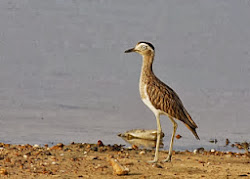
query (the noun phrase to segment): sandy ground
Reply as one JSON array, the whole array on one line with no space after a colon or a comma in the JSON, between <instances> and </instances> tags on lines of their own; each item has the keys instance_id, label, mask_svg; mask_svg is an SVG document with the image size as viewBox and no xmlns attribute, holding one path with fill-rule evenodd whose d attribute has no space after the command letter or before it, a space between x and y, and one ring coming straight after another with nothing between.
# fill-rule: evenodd
<instances>
[{"instance_id":1,"label":"sandy ground","mask_svg":"<svg viewBox=\"0 0 250 179\"><path fill-rule=\"evenodd\" d=\"M69 145L58 144L54 146L50 147L46 145L42 147L37 145L13 145L0 143L0 178L86 178L250 178L250 159L249 154L214 151L213 152L203 151L197 154L188 151L182 152L175 151L171 163L166 163L150 164L145 161L153 160L154 150L139 149L135 146L130 149L126 149L118 145L108 146L103 146L100 142L96 144L77 144L73 143ZM128 175L118 176L114 174L114 168L110 165L110 161L116 159L124 167L130 168ZM160 160L167 156L167 151L160 151Z\"/></svg>"}]
</instances>

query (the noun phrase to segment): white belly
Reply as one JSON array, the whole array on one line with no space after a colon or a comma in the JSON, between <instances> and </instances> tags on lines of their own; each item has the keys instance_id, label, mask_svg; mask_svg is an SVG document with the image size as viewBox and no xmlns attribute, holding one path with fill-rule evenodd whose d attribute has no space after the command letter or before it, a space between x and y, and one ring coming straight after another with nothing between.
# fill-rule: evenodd
<instances>
[{"instance_id":1,"label":"white belly","mask_svg":"<svg viewBox=\"0 0 250 179\"><path fill-rule=\"evenodd\" d=\"M147 87L146 84L141 92L143 92L143 96L145 96L145 98L142 98L142 100L147 107L156 115L161 113L161 111L155 108L151 102L147 93Z\"/></svg>"}]
</instances>

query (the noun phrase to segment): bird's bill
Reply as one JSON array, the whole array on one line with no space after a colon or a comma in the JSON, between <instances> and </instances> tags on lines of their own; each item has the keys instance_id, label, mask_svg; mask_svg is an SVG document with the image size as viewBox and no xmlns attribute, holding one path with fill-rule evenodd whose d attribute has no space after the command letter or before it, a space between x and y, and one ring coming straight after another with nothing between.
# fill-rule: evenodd
<instances>
[{"instance_id":1,"label":"bird's bill","mask_svg":"<svg viewBox=\"0 0 250 179\"><path fill-rule=\"evenodd\" d=\"M135 49L133 48L131 49L129 49L124 52L124 53L128 53L135 52Z\"/></svg>"}]
</instances>

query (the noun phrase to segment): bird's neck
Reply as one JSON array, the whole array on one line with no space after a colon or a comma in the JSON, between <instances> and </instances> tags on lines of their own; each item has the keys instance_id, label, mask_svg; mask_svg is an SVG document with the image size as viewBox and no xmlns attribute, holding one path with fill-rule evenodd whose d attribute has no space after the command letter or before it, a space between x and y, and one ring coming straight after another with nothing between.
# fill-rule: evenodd
<instances>
[{"instance_id":1,"label":"bird's neck","mask_svg":"<svg viewBox=\"0 0 250 179\"><path fill-rule=\"evenodd\" d=\"M144 55L143 58L142 66L141 71L140 82L145 82L151 77L154 75L152 67L153 62L154 58L154 54L150 54L152 55Z\"/></svg>"}]
</instances>

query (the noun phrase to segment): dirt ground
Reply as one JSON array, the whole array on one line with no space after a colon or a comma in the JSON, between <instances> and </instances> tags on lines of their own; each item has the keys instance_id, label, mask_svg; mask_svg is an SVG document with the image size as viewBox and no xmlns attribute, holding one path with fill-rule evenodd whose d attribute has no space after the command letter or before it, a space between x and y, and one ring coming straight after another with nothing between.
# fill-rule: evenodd
<instances>
[{"instance_id":1,"label":"dirt ground","mask_svg":"<svg viewBox=\"0 0 250 179\"><path fill-rule=\"evenodd\" d=\"M146 162L152 160L154 155L154 150L140 150L135 146L130 149L126 149L118 145L108 146L103 146L100 142L96 144L77 144L73 143L69 145L58 144L54 146L50 147L46 145L42 147L37 145L13 145L0 143L0 178L61 178L65 179L70 178L137 178L141 179L150 178L210 178L250 178L250 159L249 154L245 154L215 151L211 152L201 150L196 154L188 151L182 152L174 152L171 163L166 163L150 164ZM120 165L129 169L128 175L118 176L114 174L114 168L110 165L110 161L116 159ZM167 151L160 151L160 160L163 160L167 155Z\"/></svg>"}]
</instances>

